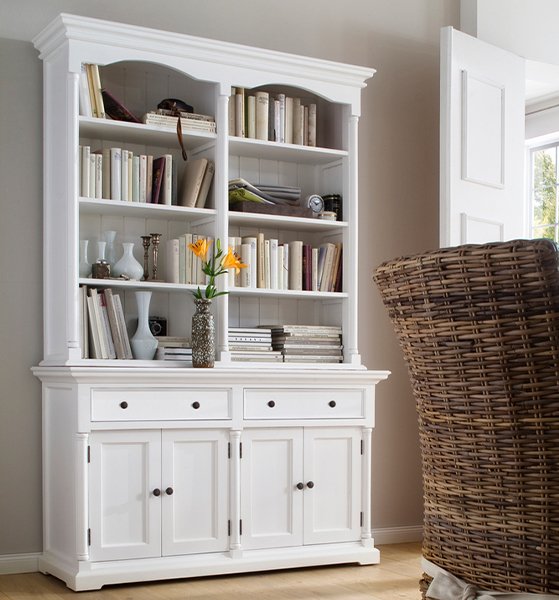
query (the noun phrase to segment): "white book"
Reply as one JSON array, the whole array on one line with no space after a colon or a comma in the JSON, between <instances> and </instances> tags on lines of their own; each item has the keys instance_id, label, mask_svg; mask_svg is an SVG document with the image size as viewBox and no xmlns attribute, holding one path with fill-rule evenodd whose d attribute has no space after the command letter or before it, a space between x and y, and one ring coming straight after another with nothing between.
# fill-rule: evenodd
<instances>
[{"instance_id":1,"label":"white book","mask_svg":"<svg viewBox=\"0 0 559 600\"><path fill-rule=\"evenodd\" d=\"M128 201L133 201L133 163L134 155L132 151L129 151L128 158Z\"/></svg>"},{"instance_id":2,"label":"white book","mask_svg":"<svg viewBox=\"0 0 559 600\"><path fill-rule=\"evenodd\" d=\"M114 304L114 300L111 289L107 287L102 294L104 297L110 328L116 356L117 359L122 359L126 358L122 335L119 327L118 320Z\"/></svg>"},{"instance_id":3,"label":"white book","mask_svg":"<svg viewBox=\"0 0 559 600\"><path fill-rule=\"evenodd\" d=\"M91 341L91 347L90 354L92 358L103 358L102 353L99 336L99 331L97 321L97 316L95 310L95 299L88 295L87 300L89 331L89 337Z\"/></svg>"},{"instance_id":4,"label":"white book","mask_svg":"<svg viewBox=\"0 0 559 600\"><path fill-rule=\"evenodd\" d=\"M265 240L263 232L259 232L256 237L257 252L256 273L256 280L258 288L266 288L265 267Z\"/></svg>"},{"instance_id":5,"label":"white book","mask_svg":"<svg viewBox=\"0 0 559 600\"><path fill-rule=\"evenodd\" d=\"M90 288L89 292L92 303L92 308L94 316L92 323L95 324L95 329L99 346L99 352L96 356L96 358L109 359L108 341L107 339L105 326L100 303L98 290L95 288ZM92 333L95 337L95 332Z\"/></svg>"},{"instance_id":6,"label":"white book","mask_svg":"<svg viewBox=\"0 0 559 600\"><path fill-rule=\"evenodd\" d=\"M270 240L266 239L264 241L264 287L267 289L271 289L271 272L270 249Z\"/></svg>"},{"instance_id":7,"label":"white book","mask_svg":"<svg viewBox=\"0 0 559 600\"><path fill-rule=\"evenodd\" d=\"M302 104L300 98L293 98L293 144L303 145L303 124L304 112Z\"/></svg>"},{"instance_id":8,"label":"white book","mask_svg":"<svg viewBox=\"0 0 559 600\"><path fill-rule=\"evenodd\" d=\"M185 284L190 284L194 283L194 275L193 266L195 263L196 258L193 252L189 249L188 245L193 242L193 234L188 233L181 237L181 253L184 247L185 258L184 267L184 274ZM182 241L182 237L184 237L184 244Z\"/></svg>"},{"instance_id":9,"label":"white book","mask_svg":"<svg viewBox=\"0 0 559 600\"><path fill-rule=\"evenodd\" d=\"M298 240L289 243L289 290L303 290L302 281L302 256L303 242Z\"/></svg>"},{"instance_id":10,"label":"white book","mask_svg":"<svg viewBox=\"0 0 559 600\"><path fill-rule=\"evenodd\" d=\"M286 96L285 101L285 118L284 116L285 124L285 133L284 135L285 139L285 143L293 144L293 98Z\"/></svg>"},{"instance_id":11,"label":"white book","mask_svg":"<svg viewBox=\"0 0 559 600\"><path fill-rule=\"evenodd\" d=\"M140 156L134 156L132 163L132 202L140 202Z\"/></svg>"},{"instance_id":12,"label":"white book","mask_svg":"<svg viewBox=\"0 0 559 600\"><path fill-rule=\"evenodd\" d=\"M227 276L228 278L228 283L229 287L241 287L241 281L242 273L237 274L235 269L229 269ZM228 242L229 242L229 246L236 255L243 263L241 256L241 238L236 236L230 236ZM241 273L243 270L241 268Z\"/></svg>"},{"instance_id":13,"label":"white book","mask_svg":"<svg viewBox=\"0 0 559 600\"><path fill-rule=\"evenodd\" d=\"M232 86L231 90L231 94L229 98L228 107L228 135L235 135L235 100L236 88Z\"/></svg>"},{"instance_id":14,"label":"white book","mask_svg":"<svg viewBox=\"0 0 559 600\"><path fill-rule=\"evenodd\" d=\"M279 138L277 141L281 143L285 143L285 94L278 94L279 110Z\"/></svg>"},{"instance_id":15,"label":"white book","mask_svg":"<svg viewBox=\"0 0 559 600\"><path fill-rule=\"evenodd\" d=\"M128 173L129 151L126 149L122 149L121 154L121 201L128 201Z\"/></svg>"},{"instance_id":16,"label":"white book","mask_svg":"<svg viewBox=\"0 0 559 600\"><path fill-rule=\"evenodd\" d=\"M270 102L271 111L270 118L270 124L269 122L270 129L269 140L275 142L279 141L280 131L280 101L276 99Z\"/></svg>"},{"instance_id":17,"label":"white book","mask_svg":"<svg viewBox=\"0 0 559 600\"><path fill-rule=\"evenodd\" d=\"M324 257L324 261L321 275L319 283L319 290L324 292L329 291L330 280L332 276L333 263L335 258L336 246L332 243L326 243L326 252Z\"/></svg>"},{"instance_id":18,"label":"white book","mask_svg":"<svg viewBox=\"0 0 559 600\"><path fill-rule=\"evenodd\" d=\"M166 281L170 283L180 283L179 263L180 245L180 239L172 239L166 241Z\"/></svg>"},{"instance_id":19,"label":"white book","mask_svg":"<svg viewBox=\"0 0 559 600\"><path fill-rule=\"evenodd\" d=\"M288 291L289 287L289 246L286 242L283 246L283 289Z\"/></svg>"},{"instance_id":20,"label":"white book","mask_svg":"<svg viewBox=\"0 0 559 600\"><path fill-rule=\"evenodd\" d=\"M79 78L79 107L80 115L87 117L92 117L93 115L89 90L87 73L85 64L82 64L81 66Z\"/></svg>"},{"instance_id":21,"label":"white book","mask_svg":"<svg viewBox=\"0 0 559 600\"><path fill-rule=\"evenodd\" d=\"M89 358L89 337L88 318L87 295L87 286L79 286L80 306L80 338L81 358Z\"/></svg>"},{"instance_id":22,"label":"white book","mask_svg":"<svg viewBox=\"0 0 559 600\"><path fill-rule=\"evenodd\" d=\"M153 155L147 155L146 160L147 161L146 166L146 203L152 203L153 183L153 159L154 161Z\"/></svg>"},{"instance_id":23,"label":"white book","mask_svg":"<svg viewBox=\"0 0 559 600\"><path fill-rule=\"evenodd\" d=\"M277 252L277 289L284 289L284 283L283 278L284 272L283 267L284 245L278 245Z\"/></svg>"},{"instance_id":24,"label":"white book","mask_svg":"<svg viewBox=\"0 0 559 600\"><path fill-rule=\"evenodd\" d=\"M268 141L268 130L269 108L269 96L268 92L262 91L258 91L256 94L256 128L255 130L256 138L261 140Z\"/></svg>"},{"instance_id":25,"label":"white book","mask_svg":"<svg viewBox=\"0 0 559 600\"><path fill-rule=\"evenodd\" d=\"M106 338L107 347L108 359L116 359L116 352L112 335L105 297L103 292L98 293L98 300L100 304L102 319L103 324Z\"/></svg>"},{"instance_id":26,"label":"white book","mask_svg":"<svg viewBox=\"0 0 559 600\"><path fill-rule=\"evenodd\" d=\"M122 340L124 345L125 355L125 359L131 359L133 358L126 322L122 305L121 300L119 295L114 295L113 300L118 321L119 330L122 336Z\"/></svg>"},{"instance_id":27,"label":"white book","mask_svg":"<svg viewBox=\"0 0 559 600\"><path fill-rule=\"evenodd\" d=\"M164 155L165 161L165 165L160 199L162 204L169 205L169 207L172 203L173 173L173 157L169 154Z\"/></svg>"},{"instance_id":28,"label":"white book","mask_svg":"<svg viewBox=\"0 0 559 600\"><path fill-rule=\"evenodd\" d=\"M215 170L215 164L212 160L208 160L198 195L195 206L198 208L204 208L206 205L209 192L212 183Z\"/></svg>"},{"instance_id":29,"label":"white book","mask_svg":"<svg viewBox=\"0 0 559 600\"><path fill-rule=\"evenodd\" d=\"M102 199L103 185L103 158L102 154L97 153L94 154L95 158L95 187L94 185L96 199Z\"/></svg>"},{"instance_id":30,"label":"white book","mask_svg":"<svg viewBox=\"0 0 559 600\"><path fill-rule=\"evenodd\" d=\"M251 284L251 245L248 243L241 243L241 261L248 266L241 270L240 276L241 278L240 287L254 287Z\"/></svg>"},{"instance_id":31,"label":"white book","mask_svg":"<svg viewBox=\"0 0 559 600\"><path fill-rule=\"evenodd\" d=\"M102 198L107 199L111 199L111 152L110 148L103 148L102 153L102 175L103 179L102 186Z\"/></svg>"},{"instance_id":32,"label":"white book","mask_svg":"<svg viewBox=\"0 0 559 600\"><path fill-rule=\"evenodd\" d=\"M110 150L111 154L111 199L116 200L121 200L121 149L113 146Z\"/></svg>"},{"instance_id":33,"label":"white book","mask_svg":"<svg viewBox=\"0 0 559 600\"><path fill-rule=\"evenodd\" d=\"M316 134L317 118L317 105L313 103L309 104L308 111L308 146L316 146L317 142Z\"/></svg>"},{"instance_id":34,"label":"white book","mask_svg":"<svg viewBox=\"0 0 559 600\"><path fill-rule=\"evenodd\" d=\"M81 181L80 190L80 194L84 197L88 197L89 191L90 167L90 146L80 146L81 150L80 157L81 155L80 169Z\"/></svg>"},{"instance_id":35,"label":"white book","mask_svg":"<svg viewBox=\"0 0 559 600\"><path fill-rule=\"evenodd\" d=\"M240 137L245 137L245 108L244 95L245 91L244 88L236 87L235 104L235 136Z\"/></svg>"},{"instance_id":36,"label":"white book","mask_svg":"<svg viewBox=\"0 0 559 600\"><path fill-rule=\"evenodd\" d=\"M188 251L186 243L186 234L181 234L178 239L179 243L179 279L178 283L182 284L189 283L186 279L186 259Z\"/></svg>"},{"instance_id":37,"label":"white book","mask_svg":"<svg viewBox=\"0 0 559 600\"><path fill-rule=\"evenodd\" d=\"M269 267L270 275L270 289L278 289L278 239L270 239L269 241L270 269Z\"/></svg>"},{"instance_id":38,"label":"white book","mask_svg":"<svg viewBox=\"0 0 559 600\"><path fill-rule=\"evenodd\" d=\"M250 274L249 281L249 285L246 287L257 288L257 238L252 236L242 237L242 244L248 244L250 247L250 259L248 263L249 267L246 271Z\"/></svg>"},{"instance_id":39,"label":"white book","mask_svg":"<svg viewBox=\"0 0 559 600\"><path fill-rule=\"evenodd\" d=\"M308 126L309 119L308 114L309 116L309 111L308 106L304 106L303 111L303 144L308 146L309 145Z\"/></svg>"},{"instance_id":40,"label":"white book","mask_svg":"<svg viewBox=\"0 0 559 600\"><path fill-rule=\"evenodd\" d=\"M147 203L147 155L140 155L139 158L139 203Z\"/></svg>"},{"instance_id":41,"label":"white book","mask_svg":"<svg viewBox=\"0 0 559 600\"><path fill-rule=\"evenodd\" d=\"M96 193L95 189L96 187L96 156L94 152L90 152L89 157L89 181L88 194L87 194L89 198L96 198Z\"/></svg>"},{"instance_id":42,"label":"white book","mask_svg":"<svg viewBox=\"0 0 559 600\"><path fill-rule=\"evenodd\" d=\"M319 248L312 248L311 279L312 283L311 288L313 291L318 291L319 287L318 286L318 262Z\"/></svg>"},{"instance_id":43,"label":"white book","mask_svg":"<svg viewBox=\"0 0 559 600\"><path fill-rule=\"evenodd\" d=\"M247 97L247 133L246 137L251 138L256 138L256 97L251 95Z\"/></svg>"}]
</instances>

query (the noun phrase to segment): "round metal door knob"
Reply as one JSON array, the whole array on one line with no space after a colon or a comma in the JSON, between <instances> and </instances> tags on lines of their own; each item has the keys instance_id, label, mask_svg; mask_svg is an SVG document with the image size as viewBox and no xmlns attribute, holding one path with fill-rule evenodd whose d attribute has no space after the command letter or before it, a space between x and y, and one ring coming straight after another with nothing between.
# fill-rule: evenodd
<instances>
[{"instance_id":1,"label":"round metal door knob","mask_svg":"<svg viewBox=\"0 0 559 600\"><path fill-rule=\"evenodd\" d=\"M271 400L269 401L268 401L267 405L271 408L275 407L275 401Z\"/></svg>"},{"instance_id":2,"label":"round metal door knob","mask_svg":"<svg viewBox=\"0 0 559 600\"><path fill-rule=\"evenodd\" d=\"M336 402L334 400L330 400L332 401L329 401L328 405L333 408L336 406Z\"/></svg>"},{"instance_id":3,"label":"round metal door knob","mask_svg":"<svg viewBox=\"0 0 559 600\"><path fill-rule=\"evenodd\" d=\"M156 488L152 492L154 496L158 497L162 494L161 493L160 489Z\"/></svg>"},{"instance_id":4,"label":"round metal door knob","mask_svg":"<svg viewBox=\"0 0 559 600\"><path fill-rule=\"evenodd\" d=\"M199 409L200 407L200 403L197 401L196 401L192 403L192 407L195 409Z\"/></svg>"},{"instance_id":5,"label":"round metal door knob","mask_svg":"<svg viewBox=\"0 0 559 600\"><path fill-rule=\"evenodd\" d=\"M303 490L304 488L304 484L302 482L298 482L300 483L297 483L296 488L299 490Z\"/></svg>"},{"instance_id":6,"label":"round metal door knob","mask_svg":"<svg viewBox=\"0 0 559 600\"><path fill-rule=\"evenodd\" d=\"M172 495L174 491L172 487L168 487L167 489L166 487L165 493L168 495Z\"/></svg>"},{"instance_id":7,"label":"round metal door knob","mask_svg":"<svg viewBox=\"0 0 559 600\"><path fill-rule=\"evenodd\" d=\"M122 409L126 409L128 407L128 403L126 401L122 401L120 404L120 406Z\"/></svg>"},{"instance_id":8,"label":"round metal door knob","mask_svg":"<svg viewBox=\"0 0 559 600\"><path fill-rule=\"evenodd\" d=\"M315 485L313 481L308 481L306 485L308 486L306 487L310 489L314 488Z\"/></svg>"}]
</instances>

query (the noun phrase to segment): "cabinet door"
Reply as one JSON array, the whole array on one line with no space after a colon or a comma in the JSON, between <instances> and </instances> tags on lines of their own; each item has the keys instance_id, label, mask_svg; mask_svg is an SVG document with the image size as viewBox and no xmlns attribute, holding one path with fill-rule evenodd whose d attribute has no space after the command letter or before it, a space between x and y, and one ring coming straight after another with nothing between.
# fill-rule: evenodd
<instances>
[{"instance_id":1,"label":"cabinet door","mask_svg":"<svg viewBox=\"0 0 559 600\"><path fill-rule=\"evenodd\" d=\"M324 428L322 429L306 429L304 440L304 464L305 478L304 501L304 544L353 541L360 539L361 482L361 432L359 428Z\"/></svg>"},{"instance_id":2,"label":"cabinet door","mask_svg":"<svg viewBox=\"0 0 559 600\"><path fill-rule=\"evenodd\" d=\"M243 457L241 461L241 487L242 545L245 549L296 546L302 544L303 489L297 489L297 484L303 482L302 458L303 454L303 429L278 429L276 430L244 430L242 440Z\"/></svg>"},{"instance_id":3,"label":"cabinet door","mask_svg":"<svg viewBox=\"0 0 559 600\"><path fill-rule=\"evenodd\" d=\"M189 431L163 431L162 438L162 537L163 555L169 555L221 551L226 550L228 546L228 506L229 490L227 432L218 430L191 430Z\"/></svg>"},{"instance_id":4,"label":"cabinet door","mask_svg":"<svg viewBox=\"0 0 559 600\"><path fill-rule=\"evenodd\" d=\"M91 536L90 556L92 561L154 557L159 556L161 551L160 521L161 517L160 477L161 455L161 435L159 431L115 431L111 432L95 432L91 435L89 512Z\"/></svg>"}]
</instances>

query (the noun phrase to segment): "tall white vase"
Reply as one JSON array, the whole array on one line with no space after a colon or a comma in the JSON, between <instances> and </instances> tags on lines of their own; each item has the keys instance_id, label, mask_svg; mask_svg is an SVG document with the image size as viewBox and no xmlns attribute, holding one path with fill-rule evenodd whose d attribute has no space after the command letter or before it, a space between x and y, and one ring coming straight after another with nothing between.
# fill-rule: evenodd
<instances>
[{"instance_id":1,"label":"tall white vase","mask_svg":"<svg viewBox=\"0 0 559 600\"><path fill-rule=\"evenodd\" d=\"M91 265L88 261L87 256L88 250L89 240L80 240L79 245L79 277L85 278L91 276Z\"/></svg>"},{"instance_id":2,"label":"tall white vase","mask_svg":"<svg viewBox=\"0 0 559 600\"><path fill-rule=\"evenodd\" d=\"M138 311L138 325L135 333L130 342L134 358L144 360L153 360L158 344L157 340L152 334L149 328L149 308L152 292L148 291L136 291L135 294Z\"/></svg>"},{"instance_id":3,"label":"tall white vase","mask_svg":"<svg viewBox=\"0 0 559 600\"><path fill-rule=\"evenodd\" d=\"M116 256L114 244L117 232L113 230L108 230L103 232L103 239L106 243L105 258L111 267L112 269L116 261Z\"/></svg>"}]
</instances>

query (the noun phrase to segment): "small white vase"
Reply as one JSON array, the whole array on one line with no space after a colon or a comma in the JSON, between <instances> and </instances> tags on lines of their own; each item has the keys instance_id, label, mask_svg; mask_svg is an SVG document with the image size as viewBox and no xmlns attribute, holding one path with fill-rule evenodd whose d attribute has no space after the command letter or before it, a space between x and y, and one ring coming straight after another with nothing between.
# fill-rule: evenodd
<instances>
[{"instance_id":1,"label":"small white vase","mask_svg":"<svg viewBox=\"0 0 559 600\"><path fill-rule=\"evenodd\" d=\"M112 275L115 277L119 277L123 274L132 280L141 280L143 276L144 272L143 266L136 260L133 254L134 244L130 242L126 242L122 244L123 246L123 255L120 259L114 266L112 270Z\"/></svg>"},{"instance_id":2,"label":"small white vase","mask_svg":"<svg viewBox=\"0 0 559 600\"><path fill-rule=\"evenodd\" d=\"M80 240L79 245L79 277L85 278L91 276L91 264L87 261L88 246L89 240Z\"/></svg>"},{"instance_id":3,"label":"small white vase","mask_svg":"<svg viewBox=\"0 0 559 600\"><path fill-rule=\"evenodd\" d=\"M138 325L135 333L130 342L134 358L144 360L152 360L155 354L158 344L157 339L153 336L149 327L149 308L152 292L148 291L136 291L135 293L138 310Z\"/></svg>"},{"instance_id":4,"label":"small white vase","mask_svg":"<svg viewBox=\"0 0 559 600\"><path fill-rule=\"evenodd\" d=\"M98 247L97 258L98 261L105 261L106 242L104 241L98 241L97 244Z\"/></svg>"}]
</instances>

